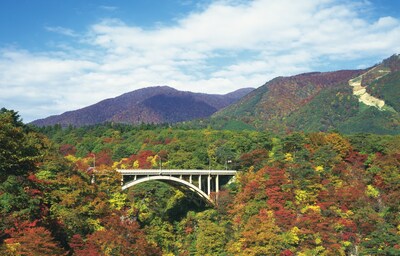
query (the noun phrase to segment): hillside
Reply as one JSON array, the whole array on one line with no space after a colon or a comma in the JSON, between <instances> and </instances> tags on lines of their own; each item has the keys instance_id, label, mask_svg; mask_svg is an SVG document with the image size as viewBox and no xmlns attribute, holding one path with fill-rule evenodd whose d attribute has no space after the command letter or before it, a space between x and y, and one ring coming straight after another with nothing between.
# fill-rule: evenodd
<instances>
[{"instance_id":1,"label":"hillside","mask_svg":"<svg viewBox=\"0 0 400 256\"><path fill-rule=\"evenodd\" d=\"M368 132L384 134L400 134L400 116L399 111L400 99L400 60L399 55L394 55L379 64L364 70L346 70L331 72L319 72L307 73L289 77L280 77L273 79L244 97L236 103L214 114L213 118L218 120L239 121L260 129L271 129L275 131L283 131L288 130L312 132L310 131L318 131L337 130L345 133Z\"/></svg>"},{"instance_id":2,"label":"hillside","mask_svg":"<svg viewBox=\"0 0 400 256\"><path fill-rule=\"evenodd\" d=\"M35 230L19 228L19 234L12 229L16 216L31 214L34 221L36 211L27 211L43 206L43 221L37 221L39 227L44 226L49 218L56 220L53 225L46 226L51 233L38 237L38 243L54 234L56 240L71 246L65 249L72 255L83 255L82 251L93 253L85 255L102 255L111 250L117 255L145 255L147 254L127 251L135 245L137 249L157 246L160 252L147 255L355 255L400 255L399 219L400 175L400 136L365 134L344 136L337 133L297 133L277 135L262 131L234 131L206 129L191 130L156 126L104 125L65 129L55 126L38 129L43 131L53 144L65 157L70 167L61 172L53 155L46 157L49 162L39 165L36 176L41 179L30 178L43 188L43 194L39 194L32 184L11 178L1 187L0 213L3 220L0 225L11 238L5 241L5 249L22 240L21 248L29 248ZM236 179L212 196L216 201L216 208L203 208L185 189L173 187L161 182L149 181L121 192L120 176L110 170L117 168L126 169L134 168L159 170L162 158L162 169L238 169ZM87 170L96 160L95 181L94 185ZM15 138L0 133L0 138L9 145L14 144ZM37 144L36 140L31 139L22 144L23 148ZM23 170L18 163L8 168L10 174L18 167L17 171ZM56 236L60 230L71 235L67 236ZM1 119L8 132L13 128ZM139 243L130 237L139 237L143 240ZM13 147L7 147L0 154L6 153ZM0 166L9 166L11 159ZM38 151L39 157L47 154ZM9 184L17 184L12 190ZM0 255L14 255L2 253L0 245ZM14 207L7 207L10 201ZM43 151L49 147L39 147ZM10 175L6 173L3 179Z\"/></svg>"},{"instance_id":3,"label":"hillside","mask_svg":"<svg viewBox=\"0 0 400 256\"><path fill-rule=\"evenodd\" d=\"M32 124L39 126L45 126L57 124L78 126L95 124L109 122L137 124L144 123L172 123L208 117L217 111L235 102L254 89L250 88L241 89L225 95L217 95L187 92L177 90L167 86L159 86L141 89L130 92L114 98L107 99L93 105L77 110L66 112L60 115L51 116L46 118L33 121Z\"/></svg>"}]
</instances>

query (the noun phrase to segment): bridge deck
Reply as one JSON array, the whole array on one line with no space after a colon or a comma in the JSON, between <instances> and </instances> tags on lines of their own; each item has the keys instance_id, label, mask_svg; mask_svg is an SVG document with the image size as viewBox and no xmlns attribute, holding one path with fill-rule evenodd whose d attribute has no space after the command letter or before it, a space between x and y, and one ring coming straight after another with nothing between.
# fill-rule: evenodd
<instances>
[{"instance_id":1,"label":"bridge deck","mask_svg":"<svg viewBox=\"0 0 400 256\"><path fill-rule=\"evenodd\" d=\"M151 175L219 175L234 176L237 172L234 170L189 170L191 169L184 170L178 169L180 170L168 169L120 169L116 170L123 175L137 175L142 176Z\"/></svg>"}]
</instances>

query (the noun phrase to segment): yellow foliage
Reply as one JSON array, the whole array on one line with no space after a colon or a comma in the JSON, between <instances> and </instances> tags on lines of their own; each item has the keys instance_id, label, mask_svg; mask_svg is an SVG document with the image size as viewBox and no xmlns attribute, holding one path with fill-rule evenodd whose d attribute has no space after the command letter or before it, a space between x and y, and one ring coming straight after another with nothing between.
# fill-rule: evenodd
<instances>
[{"instance_id":1,"label":"yellow foliage","mask_svg":"<svg viewBox=\"0 0 400 256\"><path fill-rule=\"evenodd\" d=\"M118 169L120 166L119 167L120 163L121 162L114 162L112 166L112 169Z\"/></svg>"},{"instance_id":2,"label":"yellow foliage","mask_svg":"<svg viewBox=\"0 0 400 256\"><path fill-rule=\"evenodd\" d=\"M93 228L93 230L97 231L104 230L104 227L100 225L100 220L98 219L92 219L90 218L85 222L89 223L87 224Z\"/></svg>"},{"instance_id":3,"label":"yellow foliage","mask_svg":"<svg viewBox=\"0 0 400 256\"><path fill-rule=\"evenodd\" d=\"M153 167L158 167L160 163L160 157L158 155L154 155L156 156L152 157L150 161Z\"/></svg>"},{"instance_id":4,"label":"yellow foliage","mask_svg":"<svg viewBox=\"0 0 400 256\"><path fill-rule=\"evenodd\" d=\"M325 248L322 246L318 246L312 249L306 249L304 250L306 251L300 252L296 255L301 256L306 256L323 255L327 255L325 254L324 254Z\"/></svg>"},{"instance_id":5,"label":"yellow foliage","mask_svg":"<svg viewBox=\"0 0 400 256\"><path fill-rule=\"evenodd\" d=\"M134 169L138 169L139 167L139 161L137 160L133 163L133 167Z\"/></svg>"},{"instance_id":6,"label":"yellow foliage","mask_svg":"<svg viewBox=\"0 0 400 256\"><path fill-rule=\"evenodd\" d=\"M204 132L204 136L207 137L208 137L212 134L210 130L205 130Z\"/></svg>"},{"instance_id":7,"label":"yellow foliage","mask_svg":"<svg viewBox=\"0 0 400 256\"><path fill-rule=\"evenodd\" d=\"M343 241L342 243L344 247L347 247L351 245L352 243L349 241Z\"/></svg>"},{"instance_id":8,"label":"yellow foliage","mask_svg":"<svg viewBox=\"0 0 400 256\"><path fill-rule=\"evenodd\" d=\"M278 255L282 250L281 246L285 238L280 233L280 229L275 223L272 211L260 211L260 215L255 215L251 217L243 228L241 232L239 237L228 246L228 251L233 255L247 256L250 255Z\"/></svg>"},{"instance_id":9,"label":"yellow foliage","mask_svg":"<svg viewBox=\"0 0 400 256\"><path fill-rule=\"evenodd\" d=\"M8 255L17 255L18 248L20 247L20 243L5 243L6 247L7 256Z\"/></svg>"},{"instance_id":10,"label":"yellow foliage","mask_svg":"<svg viewBox=\"0 0 400 256\"><path fill-rule=\"evenodd\" d=\"M349 210L345 212L344 216L346 217L350 217L354 215L354 214L355 213L350 210Z\"/></svg>"},{"instance_id":11,"label":"yellow foliage","mask_svg":"<svg viewBox=\"0 0 400 256\"><path fill-rule=\"evenodd\" d=\"M63 157L69 161L74 163L78 161L80 159L72 155L66 155L68 156Z\"/></svg>"},{"instance_id":12,"label":"yellow foliage","mask_svg":"<svg viewBox=\"0 0 400 256\"><path fill-rule=\"evenodd\" d=\"M122 158L120 161L116 162L114 162L112 168L115 169L125 169L130 168L125 164L128 162L128 158Z\"/></svg>"},{"instance_id":13,"label":"yellow foliage","mask_svg":"<svg viewBox=\"0 0 400 256\"><path fill-rule=\"evenodd\" d=\"M300 229L296 226L287 232L283 234L283 239L284 239L286 243L293 245L297 245L299 243L300 239L298 235L300 231Z\"/></svg>"},{"instance_id":14,"label":"yellow foliage","mask_svg":"<svg viewBox=\"0 0 400 256\"><path fill-rule=\"evenodd\" d=\"M333 206L329 207L330 210L341 216L343 216L343 213L341 209L336 206Z\"/></svg>"},{"instance_id":15,"label":"yellow foliage","mask_svg":"<svg viewBox=\"0 0 400 256\"><path fill-rule=\"evenodd\" d=\"M343 181L340 179L336 177L332 177L331 180L331 182L335 188L339 188L343 187Z\"/></svg>"},{"instance_id":16,"label":"yellow foliage","mask_svg":"<svg viewBox=\"0 0 400 256\"><path fill-rule=\"evenodd\" d=\"M273 158L275 154L273 151L269 151L268 156L269 158ZM272 160L273 159L269 160L272 161Z\"/></svg>"},{"instance_id":17,"label":"yellow foliage","mask_svg":"<svg viewBox=\"0 0 400 256\"><path fill-rule=\"evenodd\" d=\"M334 133L326 135L326 140L331 146L332 144L333 149L339 153L341 157L343 157L347 155L351 148L351 144L344 138L340 135L336 133Z\"/></svg>"},{"instance_id":18,"label":"yellow foliage","mask_svg":"<svg viewBox=\"0 0 400 256\"><path fill-rule=\"evenodd\" d=\"M286 153L285 156L285 161L289 162L293 162L294 158L293 160L293 157L291 153Z\"/></svg>"},{"instance_id":19,"label":"yellow foliage","mask_svg":"<svg viewBox=\"0 0 400 256\"><path fill-rule=\"evenodd\" d=\"M304 213L308 211L306 210L311 210L317 213L321 213L321 210L319 206L315 205L309 205L305 206L305 207L301 209L301 213Z\"/></svg>"},{"instance_id":20,"label":"yellow foliage","mask_svg":"<svg viewBox=\"0 0 400 256\"><path fill-rule=\"evenodd\" d=\"M296 204L300 204L305 202L309 199L307 191L301 190L295 190L295 194Z\"/></svg>"},{"instance_id":21,"label":"yellow foliage","mask_svg":"<svg viewBox=\"0 0 400 256\"><path fill-rule=\"evenodd\" d=\"M316 166L315 169L315 171L320 172L324 171L324 167L320 165L321 166Z\"/></svg>"},{"instance_id":22,"label":"yellow foliage","mask_svg":"<svg viewBox=\"0 0 400 256\"><path fill-rule=\"evenodd\" d=\"M162 165L163 169L168 169L170 164L170 161L165 161L167 162L162 162Z\"/></svg>"},{"instance_id":23,"label":"yellow foliage","mask_svg":"<svg viewBox=\"0 0 400 256\"><path fill-rule=\"evenodd\" d=\"M343 229L344 227L344 225L338 223L334 223L336 224L333 224L333 227L335 231L339 231Z\"/></svg>"},{"instance_id":24,"label":"yellow foliage","mask_svg":"<svg viewBox=\"0 0 400 256\"><path fill-rule=\"evenodd\" d=\"M125 204L126 198L127 200L127 195L122 193L117 192L112 194L110 199L108 201L114 209L121 210L122 208Z\"/></svg>"},{"instance_id":25,"label":"yellow foliage","mask_svg":"<svg viewBox=\"0 0 400 256\"><path fill-rule=\"evenodd\" d=\"M367 185L366 195L370 197L377 198L379 195L379 191L371 185Z\"/></svg>"},{"instance_id":26,"label":"yellow foliage","mask_svg":"<svg viewBox=\"0 0 400 256\"><path fill-rule=\"evenodd\" d=\"M292 232L297 235L298 234L300 233L300 229L299 228L295 226L295 227L292 228L291 231Z\"/></svg>"}]
</instances>

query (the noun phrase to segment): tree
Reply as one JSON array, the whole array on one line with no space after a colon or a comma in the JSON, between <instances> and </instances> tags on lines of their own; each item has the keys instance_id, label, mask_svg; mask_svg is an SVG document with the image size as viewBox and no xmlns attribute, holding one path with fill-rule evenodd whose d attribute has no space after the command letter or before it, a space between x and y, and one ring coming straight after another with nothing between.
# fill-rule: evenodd
<instances>
[{"instance_id":1,"label":"tree","mask_svg":"<svg viewBox=\"0 0 400 256\"><path fill-rule=\"evenodd\" d=\"M16 228L12 228L6 232L10 235L10 238L6 239L5 242L8 252L12 252L18 255L34 256L45 255L65 255L65 252L54 239L51 234L50 231L43 227L36 226L36 222L30 223L24 222L26 223L19 223Z\"/></svg>"},{"instance_id":2,"label":"tree","mask_svg":"<svg viewBox=\"0 0 400 256\"><path fill-rule=\"evenodd\" d=\"M247 255L251 256L264 255L278 255L282 252L284 248L283 239L280 233L280 229L275 223L273 212L262 209L259 214L251 217L246 224L242 232L240 232L239 237L232 242L228 244L227 249L229 252L235 255Z\"/></svg>"},{"instance_id":3,"label":"tree","mask_svg":"<svg viewBox=\"0 0 400 256\"><path fill-rule=\"evenodd\" d=\"M226 241L225 232L225 228L217 223L213 222L209 220L200 220L198 224L199 231L198 231L196 243L197 255L208 256L217 255L221 255L224 253L225 249L224 249Z\"/></svg>"},{"instance_id":4,"label":"tree","mask_svg":"<svg viewBox=\"0 0 400 256\"><path fill-rule=\"evenodd\" d=\"M103 220L104 229L99 230L88 236L85 246L80 246L80 250L90 248L88 247L95 248L100 255L161 255L160 250L147 242L143 231L139 228L139 224L122 213L116 213L104 219Z\"/></svg>"},{"instance_id":5,"label":"tree","mask_svg":"<svg viewBox=\"0 0 400 256\"><path fill-rule=\"evenodd\" d=\"M3 109L0 110L0 182L4 182L9 175L26 175L30 172L36 171L37 167L36 163L41 160L41 151L45 146L44 142L38 134L33 132L26 126L21 121L17 112L10 110Z\"/></svg>"}]
</instances>

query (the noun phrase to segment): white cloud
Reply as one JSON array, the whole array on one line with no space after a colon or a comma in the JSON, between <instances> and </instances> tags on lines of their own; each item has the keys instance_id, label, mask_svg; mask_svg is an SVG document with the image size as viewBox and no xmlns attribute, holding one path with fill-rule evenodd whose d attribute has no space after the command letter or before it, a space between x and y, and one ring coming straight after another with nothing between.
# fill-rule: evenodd
<instances>
[{"instance_id":1,"label":"white cloud","mask_svg":"<svg viewBox=\"0 0 400 256\"><path fill-rule=\"evenodd\" d=\"M114 6L110 6L102 5L103 6L99 6L99 8L106 11L110 11L112 12L118 10L118 7Z\"/></svg>"},{"instance_id":2,"label":"white cloud","mask_svg":"<svg viewBox=\"0 0 400 256\"><path fill-rule=\"evenodd\" d=\"M56 27L47 26L44 28L48 31L60 34L67 36L73 37L77 37L79 35L76 32L71 29L58 26Z\"/></svg>"},{"instance_id":3,"label":"white cloud","mask_svg":"<svg viewBox=\"0 0 400 256\"><path fill-rule=\"evenodd\" d=\"M47 30L77 38L78 45L62 45L58 52L34 53L18 49L3 49L0 56L0 90L8 92L0 94L0 102L10 103L18 95L26 93L27 100L14 107L29 120L78 108L142 87L158 85L169 85L182 90L212 93L226 93L242 87L257 87L276 76L289 75L326 68L330 65L340 66L340 61L353 61L358 67L375 63L361 63L362 59L380 59L400 51L400 24L398 19L391 17L380 17L375 20L365 18L365 9L371 8L370 4L364 1L343 4L341 0L277 0L231 1L226 0L214 2L178 20L175 25L154 27L150 29L129 25L118 19L108 19L92 25L84 36L79 36L72 30L60 27L46 27ZM45 96L49 103L34 100ZM99 8L111 10L107 5ZM32 108L37 108L38 112L32 112Z\"/></svg>"}]
</instances>

